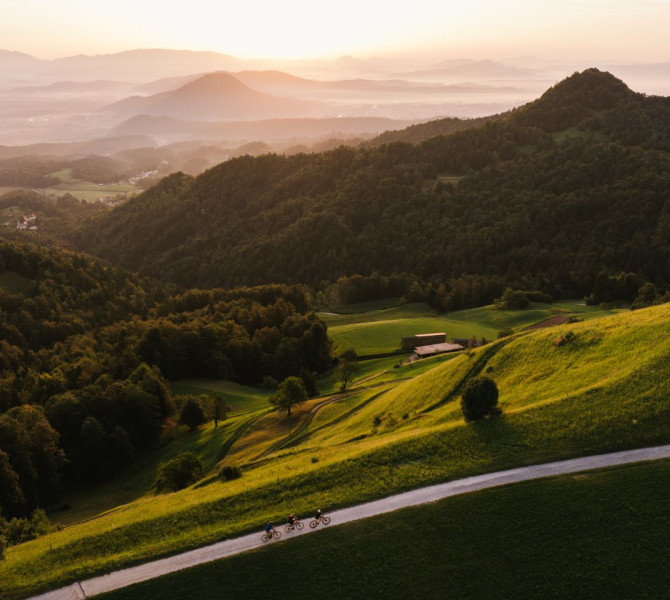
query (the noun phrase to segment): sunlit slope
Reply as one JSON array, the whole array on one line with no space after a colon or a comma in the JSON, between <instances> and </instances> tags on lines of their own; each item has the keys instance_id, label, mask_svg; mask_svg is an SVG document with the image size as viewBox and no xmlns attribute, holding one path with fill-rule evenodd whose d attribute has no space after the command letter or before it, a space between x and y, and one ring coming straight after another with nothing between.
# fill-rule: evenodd
<instances>
[{"instance_id":1,"label":"sunlit slope","mask_svg":"<svg viewBox=\"0 0 670 600\"><path fill-rule=\"evenodd\" d=\"M104 600L182 599L262 598L268 586L256 573L289 573L299 564L310 564L286 585L272 587L272 599L312 600L317 589L319 600L349 600L353 598L383 598L387 600L463 598L546 598L572 600L576 597L602 600L668 597L667 554L663 552L670 535L670 505L667 500L670 462L666 460L521 483L477 492L321 530L316 534L288 540L251 552L192 568L105 595Z\"/></svg>"},{"instance_id":2,"label":"sunlit slope","mask_svg":"<svg viewBox=\"0 0 670 600\"><path fill-rule=\"evenodd\" d=\"M142 499L85 524L77 525L8 550L6 561L0 565L0 596L13 599L87 576L261 528L269 518L280 520L292 510L305 514L319 506L327 510L390 494L398 491L475 474L570 457L670 442L670 304L658 307L509 337L451 359L434 361L437 366L410 380L363 384L346 395L313 400L290 420L278 412L268 416L261 431L252 427L232 445L228 457L237 456L245 474L231 483L217 480L178 493ZM465 381L479 373L494 377L500 390L502 417L475 424L465 424L460 413L459 392ZM571 341L561 346L554 342L571 331Z\"/></svg>"}]
</instances>

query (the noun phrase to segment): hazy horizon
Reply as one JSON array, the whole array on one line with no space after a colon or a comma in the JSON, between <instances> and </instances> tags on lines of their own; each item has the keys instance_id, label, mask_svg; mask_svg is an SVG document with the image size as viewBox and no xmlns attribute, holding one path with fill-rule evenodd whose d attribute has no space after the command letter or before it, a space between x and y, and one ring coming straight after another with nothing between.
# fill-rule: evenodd
<instances>
[{"instance_id":1,"label":"hazy horizon","mask_svg":"<svg viewBox=\"0 0 670 600\"><path fill-rule=\"evenodd\" d=\"M141 3L120 0L109 5L73 0L56 3L26 0L19 5L6 0L0 0L2 49L25 53L39 59L50 60L80 55L112 54L135 49L167 49L217 52L239 58L272 60L333 59L347 54L358 58L427 59L489 58L499 60L528 57L552 61L594 61L663 62L670 59L670 46L664 28L670 20L670 3L660 0L641 0L632 4L621 0L506 1L476 0L464 3L415 0L410 9L375 1L363 3L347 0L317 7L304 0L288 0L280 4L256 1L229 9L205 0L192 0L186 13L182 7L149 0Z\"/></svg>"}]
</instances>

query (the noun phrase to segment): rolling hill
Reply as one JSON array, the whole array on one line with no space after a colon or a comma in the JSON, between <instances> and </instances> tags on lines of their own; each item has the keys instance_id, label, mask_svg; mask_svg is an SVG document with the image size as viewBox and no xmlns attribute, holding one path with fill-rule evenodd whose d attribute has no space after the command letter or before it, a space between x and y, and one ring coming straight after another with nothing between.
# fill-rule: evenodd
<instances>
[{"instance_id":1,"label":"rolling hill","mask_svg":"<svg viewBox=\"0 0 670 600\"><path fill-rule=\"evenodd\" d=\"M540 289L569 298L591 293L598 272L631 272L664 288L669 282L663 256L667 256L667 223L668 151L670 147L670 100L636 94L610 74L588 69L556 85L533 103L499 116L464 131L426 139L417 144L394 143L370 149L341 149L315 155L243 157L217 166L193 180L176 174L177 189L167 181L70 235L81 248L127 267L182 285L216 286L275 281L304 282L317 286L351 274L410 272L438 283L465 274L503 278L508 284ZM445 122L436 127L457 128L461 123ZM430 134L430 123L415 138Z\"/></svg>"},{"instance_id":2,"label":"rolling hill","mask_svg":"<svg viewBox=\"0 0 670 600\"><path fill-rule=\"evenodd\" d=\"M243 477L229 482L212 476L194 487L175 494L146 497L95 519L10 549L0 568L0 590L11 599L120 566L136 563L258 529L267 519L279 520L292 509L304 515L317 506L330 510L429 484L507 468L617 450L667 443L670 438L668 371L670 304L653 308L514 336L448 360L436 359L420 374L402 376L402 366L396 380L366 378L346 394L311 400L290 418L271 412L256 421L229 448L224 462L243 466ZM497 380L503 416L473 424L464 423L457 398L465 382L482 372ZM560 335L571 340L568 344L555 343ZM33 576L38 563L41 575L39 581Z\"/></svg>"},{"instance_id":3,"label":"rolling hill","mask_svg":"<svg viewBox=\"0 0 670 600\"><path fill-rule=\"evenodd\" d=\"M307 114L313 106L302 101L274 96L255 91L227 73L218 72L205 75L174 90L163 92L145 97L131 97L108 106L104 109L116 114L128 116L144 114L154 116L163 116L184 119L207 120L243 120L280 117L293 117Z\"/></svg>"}]
</instances>

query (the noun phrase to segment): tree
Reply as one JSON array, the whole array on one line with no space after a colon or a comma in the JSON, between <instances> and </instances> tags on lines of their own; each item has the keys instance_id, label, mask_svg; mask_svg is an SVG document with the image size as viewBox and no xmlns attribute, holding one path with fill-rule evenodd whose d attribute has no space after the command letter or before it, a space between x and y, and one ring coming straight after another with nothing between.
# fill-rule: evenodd
<instances>
[{"instance_id":1,"label":"tree","mask_svg":"<svg viewBox=\"0 0 670 600\"><path fill-rule=\"evenodd\" d=\"M199 426L207 421L205 413L199 400L192 396L188 396L181 406L179 420L180 424L188 426L191 431L194 431Z\"/></svg>"},{"instance_id":2,"label":"tree","mask_svg":"<svg viewBox=\"0 0 670 600\"><path fill-rule=\"evenodd\" d=\"M304 382L300 377L295 376L291 376L282 381L276 393L271 396L269 400L272 405L278 408L287 408L287 415L291 415L291 410L292 406L302 404L308 397Z\"/></svg>"},{"instance_id":3,"label":"tree","mask_svg":"<svg viewBox=\"0 0 670 600\"><path fill-rule=\"evenodd\" d=\"M461 400L461 408L466 421L469 422L482 419L488 416L500 414L501 412L497 405L499 394L496 383L489 377L483 376L474 378L468 381L462 393Z\"/></svg>"},{"instance_id":4,"label":"tree","mask_svg":"<svg viewBox=\"0 0 670 600\"><path fill-rule=\"evenodd\" d=\"M179 454L172 459L159 465L159 473L156 486L159 491L176 491L184 488L194 483L203 476L204 470L201 462L197 455L193 452L184 452Z\"/></svg>"},{"instance_id":5,"label":"tree","mask_svg":"<svg viewBox=\"0 0 670 600\"><path fill-rule=\"evenodd\" d=\"M358 357L356 352L351 346L342 351L338 354L339 364L337 370L341 384L340 389L341 393L345 391L347 386L351 381L355 373L358 369L357 361Z\"/></svg>"},{"instance_id":6,"label":"tree","mask_svg":"<svg viewBox=\"0 0 670 600\"><path fill-rule=\"evenodd\" d=\"M4 508L10 516L20 514L23 510L25 501L23 493L20 486L19 477L12 467L7 453L0 449L0 507Z\"/></svg>"},{"instance_id":7,"label":"tree","mask_svg":"<svg viewBox=\"0 0 670 600\"><path fill-rule=\"evenodd\" d=\"M207 397L207 403L209 415L212 420L214 420L215 428L217 428L219 420L225 420L230 409L224 397L216 395L211 395Z\"/></svg>"}]
</instances>

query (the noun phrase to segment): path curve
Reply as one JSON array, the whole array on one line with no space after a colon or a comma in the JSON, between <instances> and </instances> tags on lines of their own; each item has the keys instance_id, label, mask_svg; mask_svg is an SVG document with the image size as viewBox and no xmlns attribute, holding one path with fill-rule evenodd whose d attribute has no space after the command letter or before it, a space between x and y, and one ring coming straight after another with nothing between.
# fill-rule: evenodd
<instances>
[{"instance_id":1,"label":"path curve","mask_svg":"<svg viewBox=\"0 0 670 600\"><path fill-rule=\"evenodd\" d=\"M378 500L328 513L332 520L330 527L408 507L436 501L452 496L483 489L530 480L638 462L670 458L670 445L660 446L585 457L524 467L465 478L409 491ZM217 543L169 557L121 570L105 575L89 579L34 597L28 600L79 600L121 588L187 568L251 550L266 545L261 542L262 529L257 532ZM280 543L284 540L322 529L322 525L313 530L307 526L302 530L287 534L282 531L282 539L269 543Z\"/></svg>"}]
</instances>

